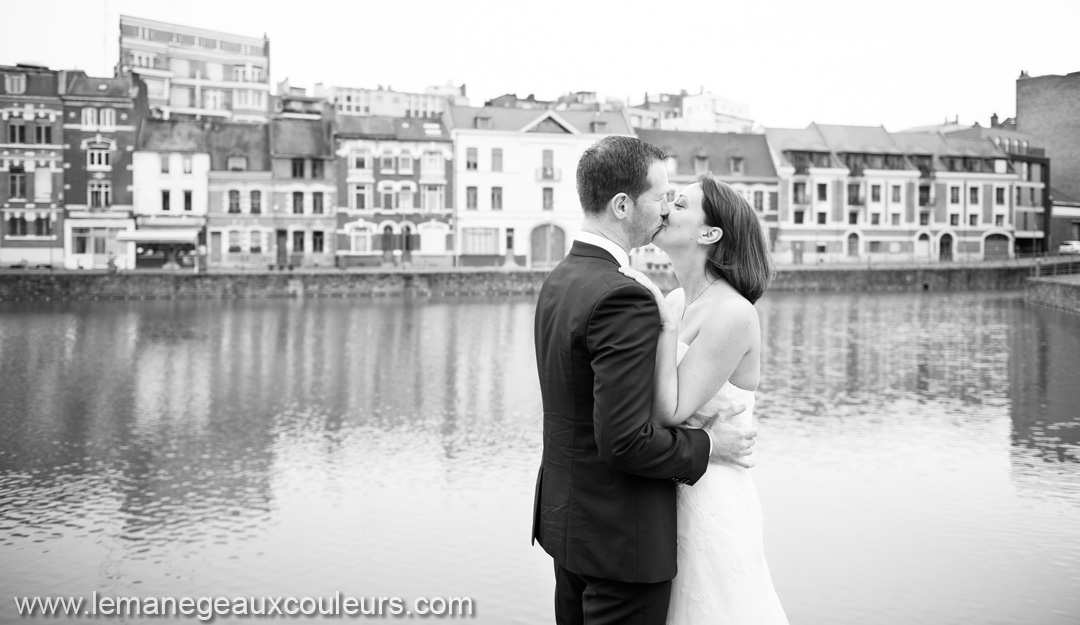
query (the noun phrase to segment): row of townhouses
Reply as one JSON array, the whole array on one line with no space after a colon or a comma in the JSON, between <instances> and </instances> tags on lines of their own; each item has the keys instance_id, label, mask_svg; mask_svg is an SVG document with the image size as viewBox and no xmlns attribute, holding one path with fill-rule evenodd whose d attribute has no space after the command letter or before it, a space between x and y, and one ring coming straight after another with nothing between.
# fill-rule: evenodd
<instances>
[{"instance_id":1,"label":"row of townhouses","mask_svg":"<svg viewBox=\"0 0 1080 625\"><path fill-rule=\"evenodd\" d=\"M121 51L116 77L106 78L26 64L0 67L0 264L78 269L239 269L407 266L549 266L562 258L581 224L574 174L582 151L604 135L635 135L666 150L672 193L708 170L734 186L756 210L778 261L794 263L853 261L995 259L1043 250L1050 210L1049 160L1030 137L993 118L989 127L946 125L890 134L884 128L812 124L804 129L767 128L762 132L704 132L637 123L633 111L577 100L578 106L555 108L494 102L475 108L463 102L464 87L410 97L390 91L318 87L314 97L283 82L269 93L269 41L126 17L121 17ZM647 247L636 252L636 263L663 265L663 255Z\"/></svg>"}]
</instances>

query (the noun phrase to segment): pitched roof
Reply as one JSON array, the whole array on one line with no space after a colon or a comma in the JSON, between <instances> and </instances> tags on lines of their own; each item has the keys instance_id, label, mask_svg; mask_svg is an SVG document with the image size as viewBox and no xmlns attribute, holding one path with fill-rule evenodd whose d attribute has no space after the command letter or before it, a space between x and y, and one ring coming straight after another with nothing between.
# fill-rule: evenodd
<instances>
[{"instance_id":1,"label":"pitched roof","mask_svg":"<svg viewBox=\"0 0 1080 625\"><path fill-rule=\"evenodd\" d=\"M998 157L1003 158L1007 158L1006 154L987 139L973 139L957 138L950 136L945 136L944 139L947 146L947 150L946 154L952 156L968 156L986 158Z\"/></svg>"},{"instance_id":2,"label":"pitched roof","mask_svg":"<svg viewBox=\"0 0 1080 625\"><path fill-rule=\"evenodd\" d=\"M209 151L204 122L191 120L146 120L140 130L138 142L138 149L142 151L167 152L196 152L205 153Z\"/></svg>"},{"instance_id":3,"label":"pitched roof","mask_svg":"<svg viewBox=\"0 0 1080 625\"><path fill-rule=\"evenodd\" d=\"M827 125L814 123L810 125L817 129L826 143L832 151L840 153L895 154L903 154L902 150L895 144L890 135L882 126L875 127L840 125Z\"/></svg>"},{"instance_id":4,"label":"pitched roof","mask_svg":"<svg viewBox=\"0 0 1080 625\"><path fill-rule=\"evenodd\" d=\"M831 152L829 147L815 126L811 126L805 129L771 128L766 128L765 133L770 145L779 152L792 151Z\"/></svg>"},{"instance_id":5,"label":"pitched roof","mask_svg":"<svg viewBox=\"0 0 1080 625\"><path fill-rule=\"evenodd\" d=\"M243 156L247 158L247 171L270 171L268 124L237 123L217 122L212 125L207 140L211 158L211 170L227 170L228 157L233 156Z\"/></svg>"},{"instance_id":6,"label":"pitched roof","mask_svg":"<svg viewBox=\"0 0 1080 625\"><path fill-rule=\"evenodd\" d=\"M637 134L640 139L663 149L676 159L677 175L694 175L695 171L693 157L702 156L708 158L708 167L716 175L722 178L737 176L731 172L731 158L740 156L743 160L743 173L738 175L749 178L776 178L777 174L770 155L766 136L758 134L717 133L638 129Z\"/></svg>"},{"instance_id":7,"label":"pitched roof","mask_svg":"<svg viewBox=\"0 0 1080 625\"><path fill-rule=\"evenodd\" d=\"M286 155L332 157L333 153L330 141L330 133L329 122L318 120L273 119L270 123L271 154L276 155Z\"/></svg>"},{"instance_id":8,"label":"pitched roof","mask_svg":"<svg viewBox=\"0 0 1080 625\"><path fill-rule=\"evenodd\" d=\"M1070 204L1080 204L1080 199L1074 198L1063 192L1059 189L1055 187L1051 187L1050 192L1055 203Z\"/></svg>"},{"instance_id":9,"label":"pitched roof","mask_svg":"<svg viewBox=\"0 0 1080 625\"><path fill-rule=\"evenodd\" d=\"M468 107L450 106L448 118L450 128L473 129L477 118L486 118L490 120L488 130L519 131L541 118L550 116L567 124L579 133L591 133L591 122L604 122L605 128L602 134L621 134L630 135L634 134L622 113L613 111L575 111L569 110L557 111L549 109L525 109L494 107Z\"/></svg>"},{"instance_id":10,"label":"pitched roof","mask_svg":"<svg viewBox=\"0 0 1080 625\"><path fill-rule=\"evenodd\" d=\"M66 83L63 96L124 98L131 99L131 92L127 81L124 77L105 78L89 77L83 70L69 70L66 74Z\"/></svg>"},{"instance_id":11,"label":"pitched roof","mask_svg":"<svg viewBox=\"0 0 1080 625\"><path fill-rule=\"evenodd\" d=\"M946 153L949 149L942 134L934 132L902 132L900 133L893 133L892 138L897 145L905 154L918 155L937 155Z\"/></svg>"},{"instance_id":12,"label":"pitched roof","mask_svg":"<svg viewBox=\"0 0 1080 625\"><path fill-rule=\"evenodd\" d=\"M441 120L420 118L400 118L381 116L362 117L341 115L337 119L337 135L345 137L408 141L451 141L450 136Z\"/></svg>"}]
</instances>

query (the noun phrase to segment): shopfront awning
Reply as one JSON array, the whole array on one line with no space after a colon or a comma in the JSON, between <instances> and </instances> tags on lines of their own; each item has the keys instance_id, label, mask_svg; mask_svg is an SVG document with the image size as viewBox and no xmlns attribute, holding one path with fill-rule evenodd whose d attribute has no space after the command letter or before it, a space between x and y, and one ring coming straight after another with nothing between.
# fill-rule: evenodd
<instances>
[{"instance_id":1,"label":"shopfront awning","mask_svg":"<svg viewBox=\"0 0 1080 625\"><path fill-rule=\"evenodd\" d=\"M117 241L127 241L139 243L170 243L197 244L199 229L193 228L145 228L134 230L119 232L116 237Z\"/></svg>"}]
</instances>

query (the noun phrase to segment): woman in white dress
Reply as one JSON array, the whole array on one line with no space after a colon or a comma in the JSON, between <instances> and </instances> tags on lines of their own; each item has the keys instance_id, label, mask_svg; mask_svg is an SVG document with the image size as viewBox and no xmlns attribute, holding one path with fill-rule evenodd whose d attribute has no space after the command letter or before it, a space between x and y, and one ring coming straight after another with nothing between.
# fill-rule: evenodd
<instances>
[{"instance_id":1,"label":"woman in white dress","mask_svg":"<svg viewBox=\"0 0 1080 625\"><path fill-rule=\"evenodd\" d=\"M701 426L694 413L713 414L717 405L734 401L747 409L732 419L744 428L753 424L754 392L759 382L761 341L758 315L753 304L764 293L774 273L762 226L750 205L728 185L708 173L680 193L653 242L668 254L681 287L665 297L647 277L633 270L625 271L650 289L658 301L662 326L657 352L654 418L661 425ZM761 505L749 469L753 464L752 456L741 466L714 462L695 486L678 486L678 573L673 582L668 618L668 625L784 625L788 621L775 591L764 555Z\"/></svg>"}]
</instances>

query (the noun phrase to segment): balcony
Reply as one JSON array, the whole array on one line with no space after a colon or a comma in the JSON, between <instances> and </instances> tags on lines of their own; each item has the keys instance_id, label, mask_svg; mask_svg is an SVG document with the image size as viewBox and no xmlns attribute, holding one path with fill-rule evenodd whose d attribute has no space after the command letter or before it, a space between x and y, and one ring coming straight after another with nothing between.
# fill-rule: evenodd
<instances>
[{"instance_id":1,"label":"balcony","mask_svg":"<svg viewBox=\"0 0 1080 625\"><path fill-rule=\"evenodd\" d=\"M934 206L933 198L926 198L920 197L918 203L919 207L930 207Z\"/></svg>"},{"instance_id":2,"label":"balcony","mask_svg":"<svg viewBox=\"0 0 1080 625\"><path fill-rule=\"evenodd\" d=\"M795 195L793 201L793 205L798 206L809 206L812 202L811 196L807 195Z\"/></svg>"},{"instance_id":3,"label":"balcony","mask_svg":"<svg viewBox=\"0 0 1080 625\"><path fill-rule=\"evenodd\" d=\"M852 206L865 206L866 202L865 197L849 197L847 201L847 205Z\"/></svg>"},{"instance_id":4,"label":"balcony","mask_svg":"<svg viewBox=\"0 0 1080 625\"><path fill-rule=\"evenodd\" d=\"M542 167L536 169L536 181L548 181L557 182L561 180L561 169L552 167Z\"/></svg>"},{"instance_id":5,"label":"balcony","mask_svg":"<svg viewBox=\"0 0 1080 625\"><path fill-rule=\"evenodd\" d=\"M810 164L806 162L796 162L794 165L794 175L799 176L808 176L810 172L809 173Z\"/></svg>"}]
</instances>

